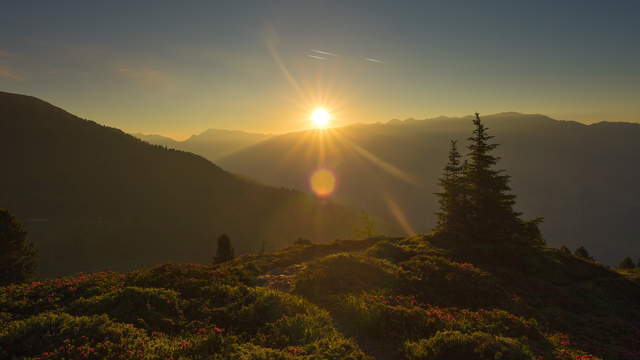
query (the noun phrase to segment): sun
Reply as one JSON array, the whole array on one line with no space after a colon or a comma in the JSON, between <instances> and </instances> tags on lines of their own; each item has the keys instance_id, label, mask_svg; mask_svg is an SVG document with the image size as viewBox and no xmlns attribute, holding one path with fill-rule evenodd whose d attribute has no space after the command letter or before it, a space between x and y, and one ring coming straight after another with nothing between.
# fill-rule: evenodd
<instances>
[{"instance_id":1,"label":"sun","mask_svg":"<svg viewBox=\"0 0 640 360\"><path fill-rule=\"evenodd\" d=\"M312 120L314 126L321 129L326 128L329 124L330 119L331 117L330 113L326 110L322 108L316 108L313 112L311 116L311 120Z\"/></svg>"}]
</instances>

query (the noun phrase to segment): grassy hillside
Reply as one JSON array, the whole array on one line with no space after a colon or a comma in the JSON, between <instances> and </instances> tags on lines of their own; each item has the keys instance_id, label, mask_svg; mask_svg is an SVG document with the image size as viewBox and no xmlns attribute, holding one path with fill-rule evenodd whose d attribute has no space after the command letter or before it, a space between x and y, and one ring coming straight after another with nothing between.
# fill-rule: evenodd
<instances>
[{"instance_id":1,"label":"grassy hillside","mask_svg":"<svg viewBox=\"0 0 640 360\"><path fill-rule=\"evenodd\" d=\"M222 233L229 234L237 253L279 247L291 243L299 237L322 241L350 234L359 217L360 213L296 191L265 186L235 176L197 155L148 144L117 129L106 127L77 117L36 98L0 92L0 153L4 154L2 175L0 179L0 207L8 210L24 224L38 249L41 275L58 275L85 271L133 269L166 261L210 262L214 254L216 238Z\"/></svg>"},{"instance_id":2,"label":"grassy hillside","mask_svg":"<svg viewBox=\"0 0 640 360\"><path fill-rule=\"evenodd\" d=\"M0 288L0 357L51 359L435 359L637 359L640 355L640 287L624 276L595 263L545 247L505 248L488 258L481 248L454 246L433 235L407 238L375 238L359 241L339 241L327 244L298 245L262 255L248 255L217 266L167 264L128 273L96 273Z\"/></svg>"},{"instance_id":3,"label":"grassy hillside","mask_svg":"<svg viewBox=\"0 0 640 360\"><path fill-rule=\"evenodd\" d=\"M586 125L575 122L554 120L543 115L504 113L484 116L483 120L501 144L496 153L502 157L500 165L512 174L512 187L519 196L519 209L529 218L544 216L545 220L541 226L547 242L555 246L566 245L572 249L584 244L597 259L615 265L626 256L640 254L640 248L635 222L640 209L640 190L636 185L640 179L640 169L633 165L640 161L640 125L628 123L602 123ZM337 201L364 209L373 214L403 225L404 229L419 232L429 232L435 223L437 179L446 161L449 139L459 140L460 145L469 136L470 118L438 118L425 120L392 121L386 124L357 125L320 132L316 131L296 132L275 137L220 160L220 165L231 171L249 176L268 184L308 190L307 178L320 159L337 174L339 186L334 196Z\"/></svg>"}]
</instances>

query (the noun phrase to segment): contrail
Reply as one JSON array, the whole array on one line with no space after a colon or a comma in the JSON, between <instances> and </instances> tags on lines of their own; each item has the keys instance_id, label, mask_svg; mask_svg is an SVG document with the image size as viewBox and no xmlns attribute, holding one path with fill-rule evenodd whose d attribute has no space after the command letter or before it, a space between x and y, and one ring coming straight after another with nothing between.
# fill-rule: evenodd
<instances>
[{"instance_id":1,"label":"contrail","mask_svg":"<svg viewBox=\"0 0 640 360\"><path fill-rule=\"evenodd\" d=\"M313 55L308 54L307 57L320 60L327 60L327 58L319 56Z\"/></svg>"},{"instance_id":2,"label":"contrail","mask_svg":"<svg viewBox=\"0 0 640 360\"><path fill-rule=\"evenodd\" d=\"M311 51L320 54L330 56L340 56L337 54L325 51L312 49Z\"/></svg>"},{"instance_id":3,"label":"contrail","mask_svg":"<svg viewBox=\"0 0 640 360\"><path fill-rule=\"evenodd\" d=\"M378 63L384 63L384 61L378 59L372 58L365 58L366 62L367 61Z\"/></svg>"}]
</instances>

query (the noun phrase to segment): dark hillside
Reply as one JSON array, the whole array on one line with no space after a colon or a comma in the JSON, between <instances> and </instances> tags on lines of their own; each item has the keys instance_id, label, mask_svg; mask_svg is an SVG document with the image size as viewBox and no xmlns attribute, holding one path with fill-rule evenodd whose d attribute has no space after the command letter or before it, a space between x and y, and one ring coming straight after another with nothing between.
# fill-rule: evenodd
<instances>
[{"instance_id":1,"label":"dark hillside","mask_svg":"<svg viewBox=\"0 0 640 360\"><path fill-rule=\"evenodd\" d=\"M292 242L299 236L321 241L349 234L359 215L349 209L291 190L268 187L236 177L197 155L148 144L116 129L103 126L77 117L36 98L0 92L0 152L4 154L2 175L0 179L0 207L8 209L25 225L40 252L41 274L50 275L105 269L124 270L169 260L201 262L210 262L214 254L215 239L224 232L230 235L237 252L258 251L264 242L272 249Z\"/></svg>"}]
</instances>

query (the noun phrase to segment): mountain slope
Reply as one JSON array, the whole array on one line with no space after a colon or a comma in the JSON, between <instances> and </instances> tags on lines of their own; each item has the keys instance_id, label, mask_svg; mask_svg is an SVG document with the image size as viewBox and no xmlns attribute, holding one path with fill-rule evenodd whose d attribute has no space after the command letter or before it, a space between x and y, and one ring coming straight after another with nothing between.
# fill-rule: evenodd
<instances>
[{"instance_id":1,"label":"mountain slope","mask_svg":"<svg viewBox=\"0 0 640 360\"><path fill-rule=\"evenodd\" d=\"M598 260L617 264L624 256L640 254L640 245L635 222L640 209L640 168L634 165L640 161L640 124L618 123L601 123L588 125L567 121L558 121L545 116L512 113L482 116L485 123L501 145L496 152L503 157L499 167L507 169L512 178L512 185L525 218L544 216L543 233L550 244L556 246L563 244L573 248L583 244ZM355 125L321 132L313 131L290 133L275 137L220 160L221 166L233 172L246 175L266 183L306 190L308 175L321 164L334 170L338 179L338 186L334 198L343 203L363 208L371 213L398 223L408 232L429 232L435 222L437 180L446 161L449 139L457 139L463 154L471 124L471 118L441 118L426 120L392 121L386 124Z\"/></svg>"},{"instance_id":2,"label":"mountain slope","mask_svg":"<svg viewBox=\"0 0 640 360\"><path fill-rule=\"evenodd\" d=\"M199 134L194 135L183 141L177 141L173 139L159 135L131 134L137 137L152 144L162 145L171 148L196 153L214 162L226 156L268 139L271 135L231 130L209 129Z\"/></svg>"},{"instance_id":3,"label":"mountain slope","mask_svg":"<svg viewBox=\"0 0 640 360\"><path fill-rule=\"evenodd\" d=\"M416 236L408 238L371 238L359 241L343 240L325 244L305 244L259 255L248 255L219 265L165 264L128 273L99 273L0 287L0 357L6 358L99 359L350 359L354 360L391 359L424 360L448 359L483 360L550 360L601 359L636 360L640 354L640 329L639 286L621 274L559 250L542 247L506 247L498 250L510 260L497 256L483 257L477 252L434 236Z\"/></svg>"},{"instance_id":4,"label":"mountain slope","mask_svg":"<svg viewBox=\"0 0 640 360\"><path fill-rule=\"evenodd\" d=\"M25 225L40 252L41 272L46 275L105 269L128 269L169 260L178 261L209 262L214 254L216 238L223 232L229 234L237 253L260 250L265 242L268 249L288 244L300 236L322 241L349 234L357 218L352 210L291 190L272 188L238 178L197 155L150 145L118 130L81 119L36 98L0 92L0 153L4 154L3 174L0 178L0 206L9 210Z\"/></svg>"}]
</instances>

